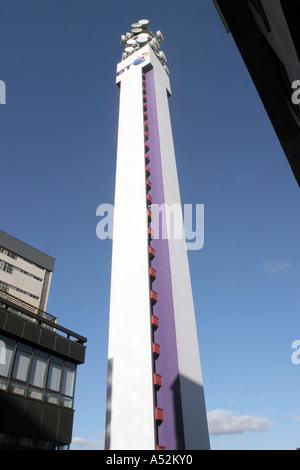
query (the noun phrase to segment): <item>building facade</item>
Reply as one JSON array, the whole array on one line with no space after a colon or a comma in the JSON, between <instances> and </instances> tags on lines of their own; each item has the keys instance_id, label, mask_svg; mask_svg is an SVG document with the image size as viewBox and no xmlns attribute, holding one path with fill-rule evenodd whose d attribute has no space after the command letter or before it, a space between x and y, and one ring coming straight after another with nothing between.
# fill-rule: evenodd
<instances>
[{"instance_id":1,"label":"building facade","mask_svg":"<svg viewBox=\"0 0 300 470\"><path fill-rule=\"evenodd\" d=\"M154 35L148 28L148 20L142 20L132 26L131 32L121 37L121 44L125 46L122 61L118 64L116 81L120 89L120 99L113 238L108 359L107 412L105 449L209 449L209 440L195 317L189 269L182 216L180 195L168 102L171 91L166 58L159 44L163 39L160 30ZM178 206L176 225L181 231L181 237L174 236L169 216L169 208ZM154 208L159 210L161 225L156 223L154 234L153 221ZM159 233L165 229L165 234Z\"/></svg>"},{"instance_id":2,"label":"building facade","mask_svg":"<svg viewBox=\"0 0 300 470\"><path fill-rule=\"evenodd\" d=\"M74 400L77 366L84 363L86 338L73 332L58 324L58 319L45 311L50 287L50 281L54 266L54 259L4 232L0 232L0 450L34 449L57 450L68 449L71 444L74 412Z\"/></svg>"},{"instance_id":3,"label":"building facade","mask_svg":"<svg viewBox=\"0 0 300 470\"><path fill-rule=\"evenodd\" d=\"M0 230L0 290L6 292L41 310L46 310L51 280L55 262L53 258L23 242Z\"/></svg>"},{"instance_id":4,"label":"building facade","mask_svg":"<svg viewBox=\"0 0 300 470\"><path fill-rule=\"evenodd\" d=\"M299 186L300 186L300 38L299 27L300 5L299 0L212 0L222 20L227 32L231 33L248 70L282 147L292 171Z\"/></svg>"}]
</instances>

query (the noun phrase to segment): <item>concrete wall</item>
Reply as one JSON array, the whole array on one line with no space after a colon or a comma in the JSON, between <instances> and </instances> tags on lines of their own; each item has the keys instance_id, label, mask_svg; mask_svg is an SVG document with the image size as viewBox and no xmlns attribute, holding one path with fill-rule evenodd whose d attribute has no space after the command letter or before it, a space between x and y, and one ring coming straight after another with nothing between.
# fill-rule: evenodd
<instances>
[{"instance_id":1,"label":"concrete wall","mask_svg":"<svg viewBox=\"0 0 300 470\"><path fill-rule=\"evenodd\" d=\"M115 203L112 262L108 358L110 367L108 381L109 398L106 429L106 449L154 449L154 419L153 396L152 349L149 292L149 274L147 229L148 227L146 202L144 128L142 86L142 70L141 65L132 66L119 76L120 84L120 100L117 157ZM121 68L139 57L140 51L120 64Z\"/></svg>"}]
</instances>

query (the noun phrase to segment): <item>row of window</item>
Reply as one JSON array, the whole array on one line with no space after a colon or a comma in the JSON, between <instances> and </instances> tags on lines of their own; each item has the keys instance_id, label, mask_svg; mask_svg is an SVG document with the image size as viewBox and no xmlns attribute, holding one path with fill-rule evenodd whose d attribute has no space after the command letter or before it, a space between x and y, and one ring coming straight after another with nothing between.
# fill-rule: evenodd
<instances>
[{"instance_id":1,"label":"row of window","mask_svg":"<svg viewBox=\"0 0 300 470\"><path fill-rule=\"evenodd\" d=\"M28 449L51 450L69 450L69 445L67 444L64 445L50 441L33 439L34 438L23 437L1 433L0 434L0 448L9 449Z\"/></svg>"},{"instance_id":2,"label":"row of window","mask_svg":"<svg viewBox=\"0 0 300 470\"><path fill-rule=\"evenodd\" d=\"M23 290L24 289L17 288L17 287L6 283L2 281L0 281L0 291L2 291L8 293L10 292L10 290L16 291L34 299L39 300L39 297L35 295Z\"/></svg>"},{"instance_id":3,"label":"row of window","mask_svg":"<svg viewBox=\"0 0 300 470\"><path fill-rule=\"evenodd\" d=\"M74 390L75 384L76 366L55 356L51 356L39 350L34 349L20 343L17 343L0 335L0 390L10 392L49 403L71 408L73 407Z\"/></svg>"},{"instance_id":4,"label":"row of window","mask_svg":"<svg viewBox=\"0 0 300 470\"><path fill-rule=\"evenodd\" d=\"M2 253L9 257L13 259L17 259L17 255L14 253L0 246L0 253Z\"/></svg>"},{"instance_id":5,"label":"row of window","mask_svg":"<svg viewBox=\"0 0 300 470\"><path fill-rule=\"evenodd\" d=\"M0 270L2 270L10 274L13 274L14 271L17 271L30 277L41 282L44 280L22 269L4 261L0 259Z\"/></svg>"},{"instance_id":6,"label":"row of window","mask_svg":"<svg viewBox=\"0 0 300 470\"><path fill-rule=\"evenodd\" d=\"M35 263L29 260L22 257L11 251L6 249L6 248L0 246L0 253L2 253L9 257L13 259L19 259L25 261L25 262L30 264L42 270L44 270L45 269L40 266L39 266Z\"/></svg>"}]
</instances>

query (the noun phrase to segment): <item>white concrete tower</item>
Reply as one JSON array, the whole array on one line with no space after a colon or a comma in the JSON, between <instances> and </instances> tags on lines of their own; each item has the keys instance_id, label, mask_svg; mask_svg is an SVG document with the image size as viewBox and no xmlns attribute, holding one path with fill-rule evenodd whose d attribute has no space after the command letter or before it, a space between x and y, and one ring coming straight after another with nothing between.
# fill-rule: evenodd
<instances>
[{"instance_id":1,"label":"white concrete tower","mask_svg":"<svg viewBox=\"0 0 300 470\"><path fill-rule=\"evenodd\" d=\"M163 39L160 30L154 35L149 29L147 19L132 25L132 31L121 37L121 45L126 46L121 61L118 65L116 81L120 88L120 101L116 177L111 284L108 359L107 411L106 422L106 449L122 450L157 449L209 449L209 440L195 318L193 301L181 208L176 223L181 225L182 238L172 236L168 216L168 208L181 205L168 102L171 91L165 54L160 50L160 43ZM167 227L167 237L160 230L153 234L153 212L159 213L161 224Z\"/></svg>"}]
</instances>

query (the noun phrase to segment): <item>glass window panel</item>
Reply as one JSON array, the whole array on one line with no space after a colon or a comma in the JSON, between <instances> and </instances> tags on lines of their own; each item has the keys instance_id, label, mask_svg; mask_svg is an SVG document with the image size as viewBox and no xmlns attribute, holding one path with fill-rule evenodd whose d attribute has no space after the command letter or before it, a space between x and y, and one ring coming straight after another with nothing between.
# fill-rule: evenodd
<instances>
[{"instance_id":1,"label":"glass window panel","mask_svg":"<svg viewBox=\"0 0 300 470\"><path fill-rule=\"evenodd\" d=\"M25 448L31 448L35 446L35 442L34 439L25 437L20 437L18 443L19 446Z\"/></svg>"},{"instance_id":2,"label":"glass window panel","mask_svg":"<svg viewBox=\"0 0 300 470\"><path fill-rule=\"evenodd\" d=\"M74 382L75 374L75 370L65 367L64 370L62 386L62 392L64 395L73 396Z\"/></svg>"},{"instance_id":3,"label":"glass window panel","mask_svg":"<svg viewBox=\"0 0 300 470\"><path fill-rule=\"evenodd\" d=\"M55 446L55 450L57 450L64 451L69 450L69 446L68 444L60 445L56 444Z\"/></svg>"},{"instance_id":4,"label":"glass window panel","mask_svg":"<svg viewBox=\"0 0 300 470\"><path fill-rule=\"evenodd\" d=\"M5 354L6 345L4 341L2 340L0 340L0 363L1 365L6 363L6 352Z\"/></svg>"},{"instance_id":5,"label":"glass window panel","mask_svg":"<svg viewBox=\"0 0 300 470\"><path fill-rule=\"evenodd\" d=\"M55 391L59 391L60 387L61 373L62 367L59 365L54 363L50 363L49 370L47 386L47 388Z\"/></svg>"},{"instance_id":6,"label":"glass window panel","mask_svg":"<svg viewBox=\"0 0 300 470\"><path fill-rule=\"evenodd\" d=\"M11 361L13 356L14 346L3 341L0 341L0 375L7 377L9 373Z\"/></svg>"},{"instance_id":7,"label":"glass window panel","mask_svg":"<svg viewBox=\"0 0 300 470\"><path fill-rule=\"evenodd\" d=\"M39 442L38 440L37 447L38 449L49 450L53 450L54 444L53 442L49 441L44 441L40 440Z\"/></svg>"},{"instance_id":8,"label":"glass window panel","mask_svg":"<svg viewBox=\"0 0 300 470\"><path fill-rule=\"evenodd\" d=\"M46 370L47 366L47 358L40 357L38 356L34 356L33 359L30 377L30 384L39 387L43 388L45 383Z\"/></svg>"},{"instance_id":9,"label":"glass window panel","mask_svg":"<svg viewBox=\"0 0 300 470\"><path fill-rule=\"evenodd\" d=\"M10 444L14 445L16 442L17 438L18 437L3 433L0 433L0 443L3 444Z\"/></svg>"},{"instance_id":10,"label":"glass window panel","mask_svg":"<svg viewBox=\"0 0 300 470\"><path fill-rule=\"evenodd\" d=\"M31 356L27 353L23 351L19 350L17 352L15 361L13 371L12 377L19 380L24 381L26 382L28 373Z\"/></svg>"},{"instance_id":11,"label":"glass window panel","mask_svg":"<svg viewBox=\"0 0 300 470\"><path fill-rule=\"evenodd\" d=\"M62 396L61 399L61 405L65 407L72 408L73 399L70 397Z\"/></svg>"},{"instance_id":12,"label":"glass window panel","mask_svg":"<svg viewBox=\"0 0 300 470\"><path fill-rule=\"evenodd\" d=\"M7 386L8 379L1 377L0 378L0 390L6 390Z\"/></svg>"},{"instance_id":13,"label":"glass window panel","mask_svg":"<svg viewBox=\"0 0 300 470\"><path fill-rule=\"evenodd\" d=\"M52 404L58 404L59 402L59 395L57 393L47 392L45 394L45 401Z\"/></svg>"},{"instance_id":14,"label":"glass window panel","mask_svg":"<svg viewBox=\"0 0 300 470\"><path fill-rule=\"evenodd\" d=\"M43 398L43 390L30 386L29 386L27 391L27 395L28 397L40 400L44 399Z\"/></svg>"},{"instance_id":15,"label":"glass window panel","mask_svg":"<svg viewBox=\"0 0 300 470\"><path fill-rule=\"evenodd\" d=\"M23 395L24 397L26 389L26 385L21 384L21 383L10 381L9 388L10 391L14 393L19 395Z\"/></svg>"}]
</instances>

